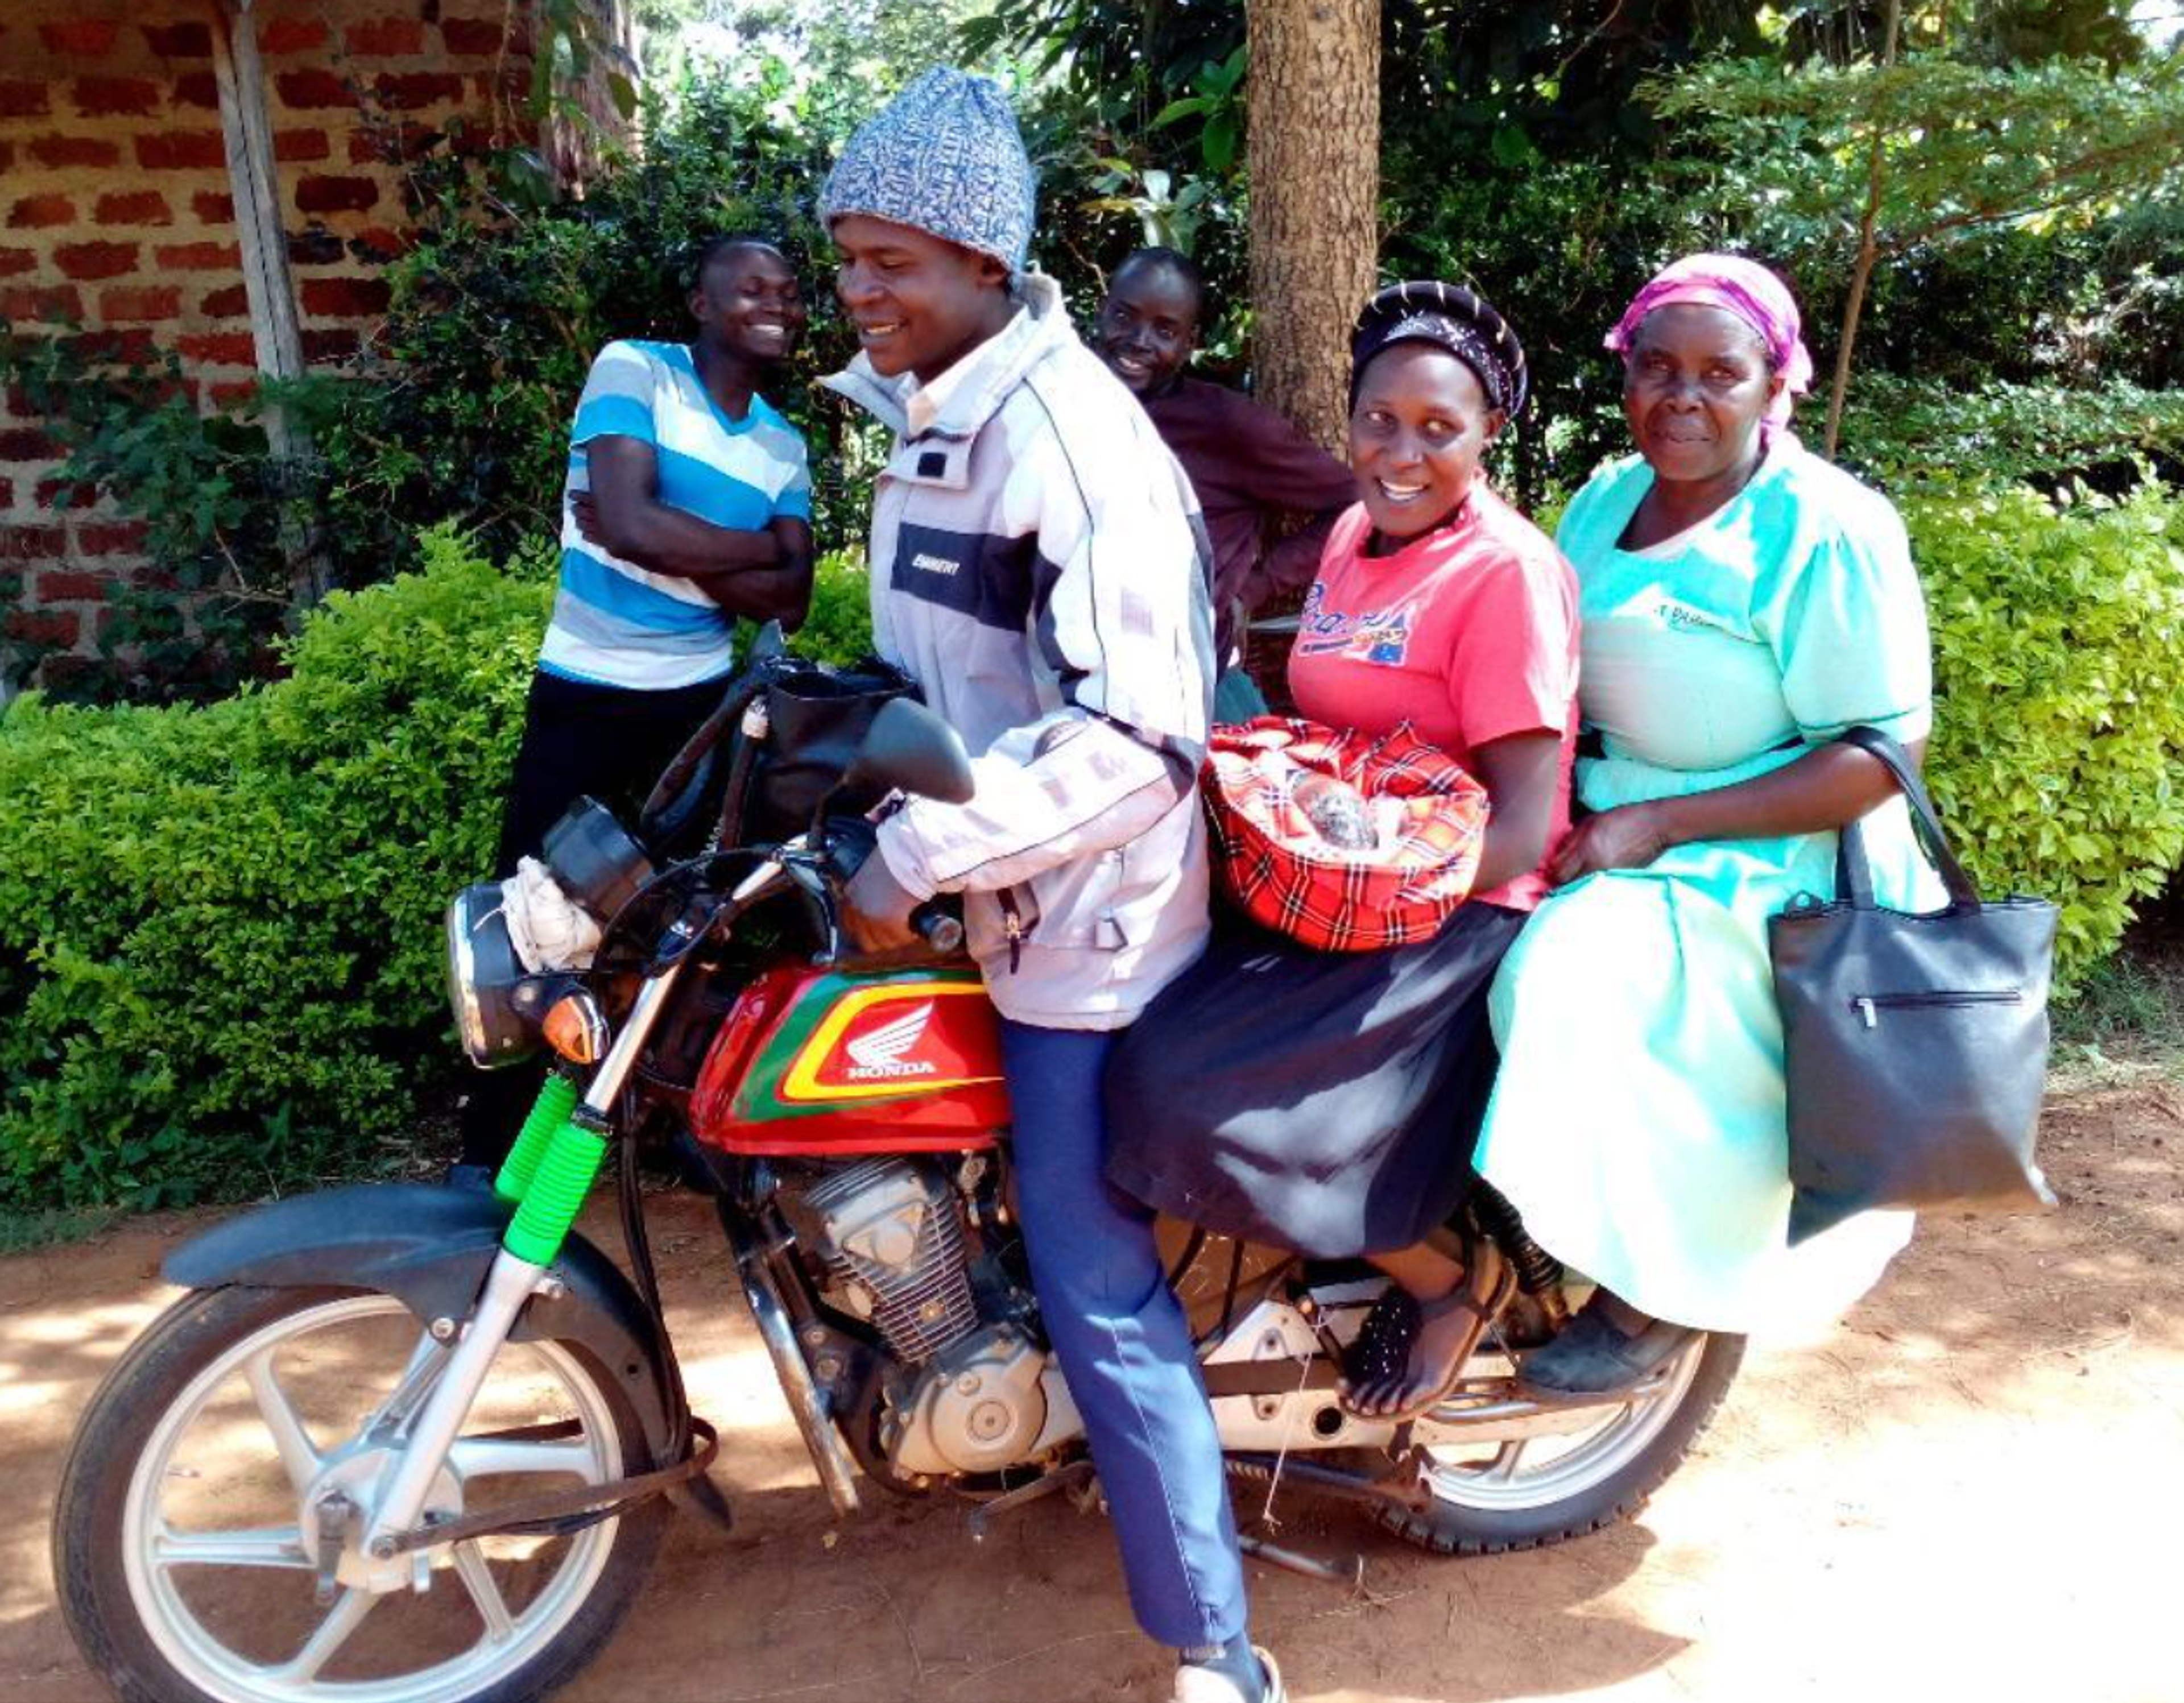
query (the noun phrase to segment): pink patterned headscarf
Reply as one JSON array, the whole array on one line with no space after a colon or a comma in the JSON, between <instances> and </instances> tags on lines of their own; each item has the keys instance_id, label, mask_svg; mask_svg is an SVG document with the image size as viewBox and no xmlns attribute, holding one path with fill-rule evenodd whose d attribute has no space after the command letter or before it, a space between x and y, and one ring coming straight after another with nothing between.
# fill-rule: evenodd
<instances>
[{"instance_id":1,"label":"pink patterned headscarf","mask_svg":"<svg viewBox=\"0 0 2184 1703\"><path fill-rule=\"evenodd\" d=\"M1755 262L1731 255L1703 253L1684 257L1664 268L1637 292L1604 343L1618 354L1627 352L1642 320L1657 309L1676 304L1696 304L1724 309L1749 325L1765 343L1773 366L1786 380L1763 420L1763 430L1770 437L1787 427L1795 397L1809 392L1815 370L1802 337L1800 312L1789 289L1772 271Z\"/></svg>"}]
</instances>

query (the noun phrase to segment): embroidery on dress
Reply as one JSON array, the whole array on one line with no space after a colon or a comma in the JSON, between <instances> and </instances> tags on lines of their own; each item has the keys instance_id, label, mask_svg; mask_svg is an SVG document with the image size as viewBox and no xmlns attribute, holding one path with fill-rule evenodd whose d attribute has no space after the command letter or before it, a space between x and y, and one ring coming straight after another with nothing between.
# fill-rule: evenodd
<instances>
[{"instance_id":1,"label":"embroidery on dress","mask_svg":"<svg viewBox=\"0 0 2184 1703\"><path fill-rule=\"evenodd\" d=\"M1701 609L1676 598L1663 597L1652 609L1655 617L1672 629L1710 632L1736 636L1730 622L1722 616Z\"/></svg>"}]
</instances>

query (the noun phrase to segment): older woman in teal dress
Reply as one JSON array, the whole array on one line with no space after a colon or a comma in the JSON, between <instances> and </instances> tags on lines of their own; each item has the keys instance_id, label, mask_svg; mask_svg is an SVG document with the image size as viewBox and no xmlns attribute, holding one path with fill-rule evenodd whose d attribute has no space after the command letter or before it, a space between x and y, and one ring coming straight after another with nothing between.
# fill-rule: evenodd
<instances>
[{"instance_id":1,"label":"older woman in teal dress","mask_svg":"<svg viewBox=\"0 0 2184 1703\"><path fill-rule=\"evenodd\" d=\"M1640 454L1603 468L1566 511L1557 540L1580 576L1581 623L1580 710L1602 754L1579 763L1576 791L1588 811L1556 860L1557 890L1538 910L1498 972L1490 1011L1504 1061L1478 1149L1478 1169L1517 1205L1536 1239L1601 1287L1559 1338L1525 1359L1525 1380L1548 1392L1596 1392L1626 1387L1666 1359L1693 1328L1738 1333L1802 1330L1832 1317L1870 1286L1912 1231L1908 1213L1868 1213L1791 1249L1782 1044L1766 948L1766 921L1800 893L1832 896L1836 831L1862 820L1881 902L1919 910L1941 902L1892 782L1875 759L1831 739L1849 725L1875 726L1919 752L1930 725L1930 641L1903 524L1887 501L1802 448L1787 427L1791 398L1811 378L1793 299L1770 272L1731 256L1697 255L1677 263L1646 287L1607 342L1624 357L1626 415Z\"/></svg>"}]
</instances>

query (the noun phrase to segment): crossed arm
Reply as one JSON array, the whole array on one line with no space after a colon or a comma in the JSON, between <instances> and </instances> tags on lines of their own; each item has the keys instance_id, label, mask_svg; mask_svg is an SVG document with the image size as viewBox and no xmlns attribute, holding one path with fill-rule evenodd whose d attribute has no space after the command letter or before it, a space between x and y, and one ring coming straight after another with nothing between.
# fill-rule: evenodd
<instances>
[{"instance_id":1,"label":"crossed arm","mask_svg":"<svg viewBox=\"0 0 2184 1703\"><path fill-rule=\"evenodd\" d=\"M591 490L574 499L575 518L582 536L621 559L655 573L689 580L725 611L760 621L777 619L793 629L808 613L811 587L812 538L808 522L779 518L760 531L723 528L659 501L656 458L652 446L635 438L610 435L593 438L588 444Z\"/></svg>"}]
</instances>

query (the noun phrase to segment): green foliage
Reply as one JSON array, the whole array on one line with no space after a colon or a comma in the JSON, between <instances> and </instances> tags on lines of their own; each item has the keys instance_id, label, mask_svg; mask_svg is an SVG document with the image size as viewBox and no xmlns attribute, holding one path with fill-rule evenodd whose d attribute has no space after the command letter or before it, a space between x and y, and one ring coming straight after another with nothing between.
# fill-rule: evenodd
<instances>
[{"instance_id":1,"label":"green foliage","mask_svg":"<svg viewBox=\"0 0 2184 1703\"><path fill-rule=\"evenodd\" d=\"M2184 61L2165 60L2118 72L2099 64L2059 60L2034 64L1978 64L1939 52L1915 52L1889 65L1818 62L1787 68L1776 57L1718 60L1654 85L1648 94L1663 123L1678 126L1702 181L1694 186L1702 204L1724 209L1751 241L1800 242L1814 225L1841 231L1866 201L1874 170L1869 145L1877 138L1881 152L1878 225L1883 254L1899 254L1962 231L2003 222L2052 225L2125 197L2158 198L2184 168ZM1713 161L1736 160L1732 173L1712 171Z\"/></svg>"},{"instance_id":2,"label":"green foliage","mask_svg":"<svg viewBox=\"0 0 2184 1703\"><path fill-rule=\"evenodd\" d=\"M421 1072L444 1064L437 918L451 891L488 866L508 766L548 598L543 582L500 572L445 528L423 540L424 570L357 594L336 593L288 648L288 677L208 706L70 708L22 698L0 720L0 1206L172 1205L259 1191L367 1164L389 1123L407 1118Z\"/></svg>"},{"instance_id":3,"label":"green foliage","mask_svg":"<svg viewBox=\"0 0 2184 1703\"><path fill-rule=\"evenodd\" d=\"M1241 5L1145 6L1120 0L1001 0L963 25L959 38L965 53L990 58L1007 50L1019 53L1033 76L1018 97L1020 120L1041 181L1036 259L1059 281L1080 318L1089 319L1111 270L1139 245L1159 242L1192 255L1210 284L1199 363L1208 376L1240 378L1247 365L1249 314L1244 198L1245 28Z\"/></svg>"},{"instance_id":4,"label":"green foliage","mask_svg":"<svg viewBox=\"0 0 2184 1703\"><path fill-rule=\"evenodd\" d=\"M1990 52L1995 38L1975 30L1967 42L1923 45L1919 29L1936 23L1913 8L1911 47L1900 54L1894 3L1878 52L1846 63L1822 57L1785 63L1780 55L1719 59L1652 82L1646 93L1664 124L1680 129L1678 169L1696 246L1751 245L1764 254L1798 254L1845 279L1825 444L1831 454L1869 277L1907 257L1928 253L2003 227L2039 239L2112 223L2140 200L2166 201L2184 181L2184 55L2120 64L2114 57L2019 63Z\"/></svg>"},{"instance_id":5,"label":"green foliage","mask_svg":"<svg viewBox=\"0 0 2184 1703\"><path fill-rule=\"evenodd\" d=\"M2047 485L2098 476L2128 489L2149 456L2171 469L2184 464L2184 391L2150 391L2123 380L2085 388L1994 381L1970 389L1876 375L1862 378L1852 391L1839 458L1847 465L1897 492L1924 483L1999 487L2028 481Z\"/></svg>"},{"instance_id":6,"label":"green foliage","mask_svg":"<svg viewBox=\"0 0 2184 1703\"><path fill-rule=\"evenodd\" d=\"M20 1212L0 1210L0 1256L10 1255L92 1239L113 1226L118 1216L112 1209L54 1210Z\"/></svg>"},{"instance_id":7,"label":"green foliage","mask_svg":"<svg viewBox=\"0 0 2184 1703\"><path fill-rule=\"evenodd\" d=\"M1245 121L1245 81L1246 49L1240 44L1223 61L1206 60L1193 81L1191 93L1169 102L1152 120L1147 130L1156 132L1177 123L1195 120L1201 158L1208 172L1227 174L1237 160Z\"/></svg>"},{"instance_id":8,"label":"green foliage","mask_svg":"<svg viewBox=\"0 0 2184 1703\"><path fill-rule=\"evenodd\" d=\"M2149 483L2120 501L2090 497L2058 505L2028 488L1913 495L1903 504L1932 617L1937 688L1936 722L1929 757L1931 787L1967 865L1986 889L2041 893L2062 906L2058 981L2067 988L2115 946L2137 902L2159 893L2184 856L2184 500Z\"/></svg>"},{"instance_id":9,"label":"green foliage","mask_svg":"<svg viewBox=\"0 0 2184 1703\"><path fill-rule=\"evenodd\" d=\"M2077 997L2057 1010L2053 1037L2065 1071L2077 1077L2128 1077L2150 1071L2184 1086L2184 956L2139 933L2134 935L2131 948L2095 966L2078 988Z\"/></svg>"},{"instance_id":10,"label":"green foliage","mask_svg":"<svg viewBox=\"0 0 2184 1703\"><path fill-rule=\"evenodd\" d=\"M0 318L0 381L19 388L62 453L54 507L64 511L102 498L148 528L144 548L156 572L148 583L118 583L109 601L114 614L99 632L105 666L76 670L65 686L70 695L127 697L140 701L219 695L240 676L262 671L291 608L298 575L308 575L309 470L271 456L258 404L200 415L171 351L153 363L136 358L117 365L105 358L109 340L70 326L23 331ZM36 657L0 654L0 663L25 672Z\"/></svg>"},{"instance_id":11,"label":"green foliage","mask_svg":"<svg viewBox=\"0 0 2184 1703\"><path fill-rule=\"evenodd\" d=\"M791 640L793 649L818 659L843 664L861 660L872 653L869 583L861 550L848 549L822 554L815 565L814 587L810 615Z\"/></svg>"},{"instance_id":12,"label":"green foliage","mask_svg":"<svg viewBox=\"0 0 2184 1703\"><path fill-rule=\"evenodd\" d=\"M1534 391L1524 412L1502 439L1492 471L1499 484L1529 509L1556 492L1573 492L1603 457L1626 451L1619 366L1600 346L1604 330L1614 322L1663 240L1658 207L1648 203L1641 181L1624 181L1621 195L1606 191L1609 169L1599 163L1540 159L1520 175L1484 174L1449 181L1401 203L1400 220L1390 231L1384 272L1397 277L1438 276L1473 284L1507 316L1524 342ZM1407 176L1409 166L1391 164L1390 177Z\"/></svg>"},{"instance_id":13,"label":"green foliage","mask_svg":"<svg viewBox=\"0 0 2184 1703\"><path fill-rule=\"evenodd\" d=\"M1100 172L1091 186L1100 192L1082 207L1089 214L1128 215L1139 220L1144 244L1172 248L1187 255L1197 248L1200 228L1208 213L1217 209L1218 185L1211 178L1189 179L1178 186L1170 172L1156 167L1140 167L1124 157L1100 161ZM1213 335L1220 341L1221 327L1217 317Z\"/></svg>"},{"instance_id":14,"label":"green foliage","mask_svg":"<svg viewBox=\"0 0 2184 1703\"><path fill-rule=\"evenodd\" d=\"M527 107L532 114L588 124L593 116L582 97L595 77L604 82L609 100L623 122L635 118L640 100L632 80L616 65L621 60L610 12L582 0L539 0L534 9L538 30Z\"/></svg>"},{"instance_id":15,"label":"green foliage","mask_svg":"<svg viewBox=\"0 0 2184 1703\"><path fill-rule=\"evenodd\" d=\"M206 706L77 708L25 696L0 715L0 1235L8 1215L114 1205L142 1209L236 1197L370 1168L407 1135L421 1088L457 1066L447 1034L438 919L450 894L489 870L509 770L550 594L545 551L503 570L446 526L420 539L421 570L356 593L336 593L287 649L287 676ZM855 554L839 551L820 562L811 620L793 642L799 653L847 663L869 652L866 577Z\"/></svg>"}]
</instances>

